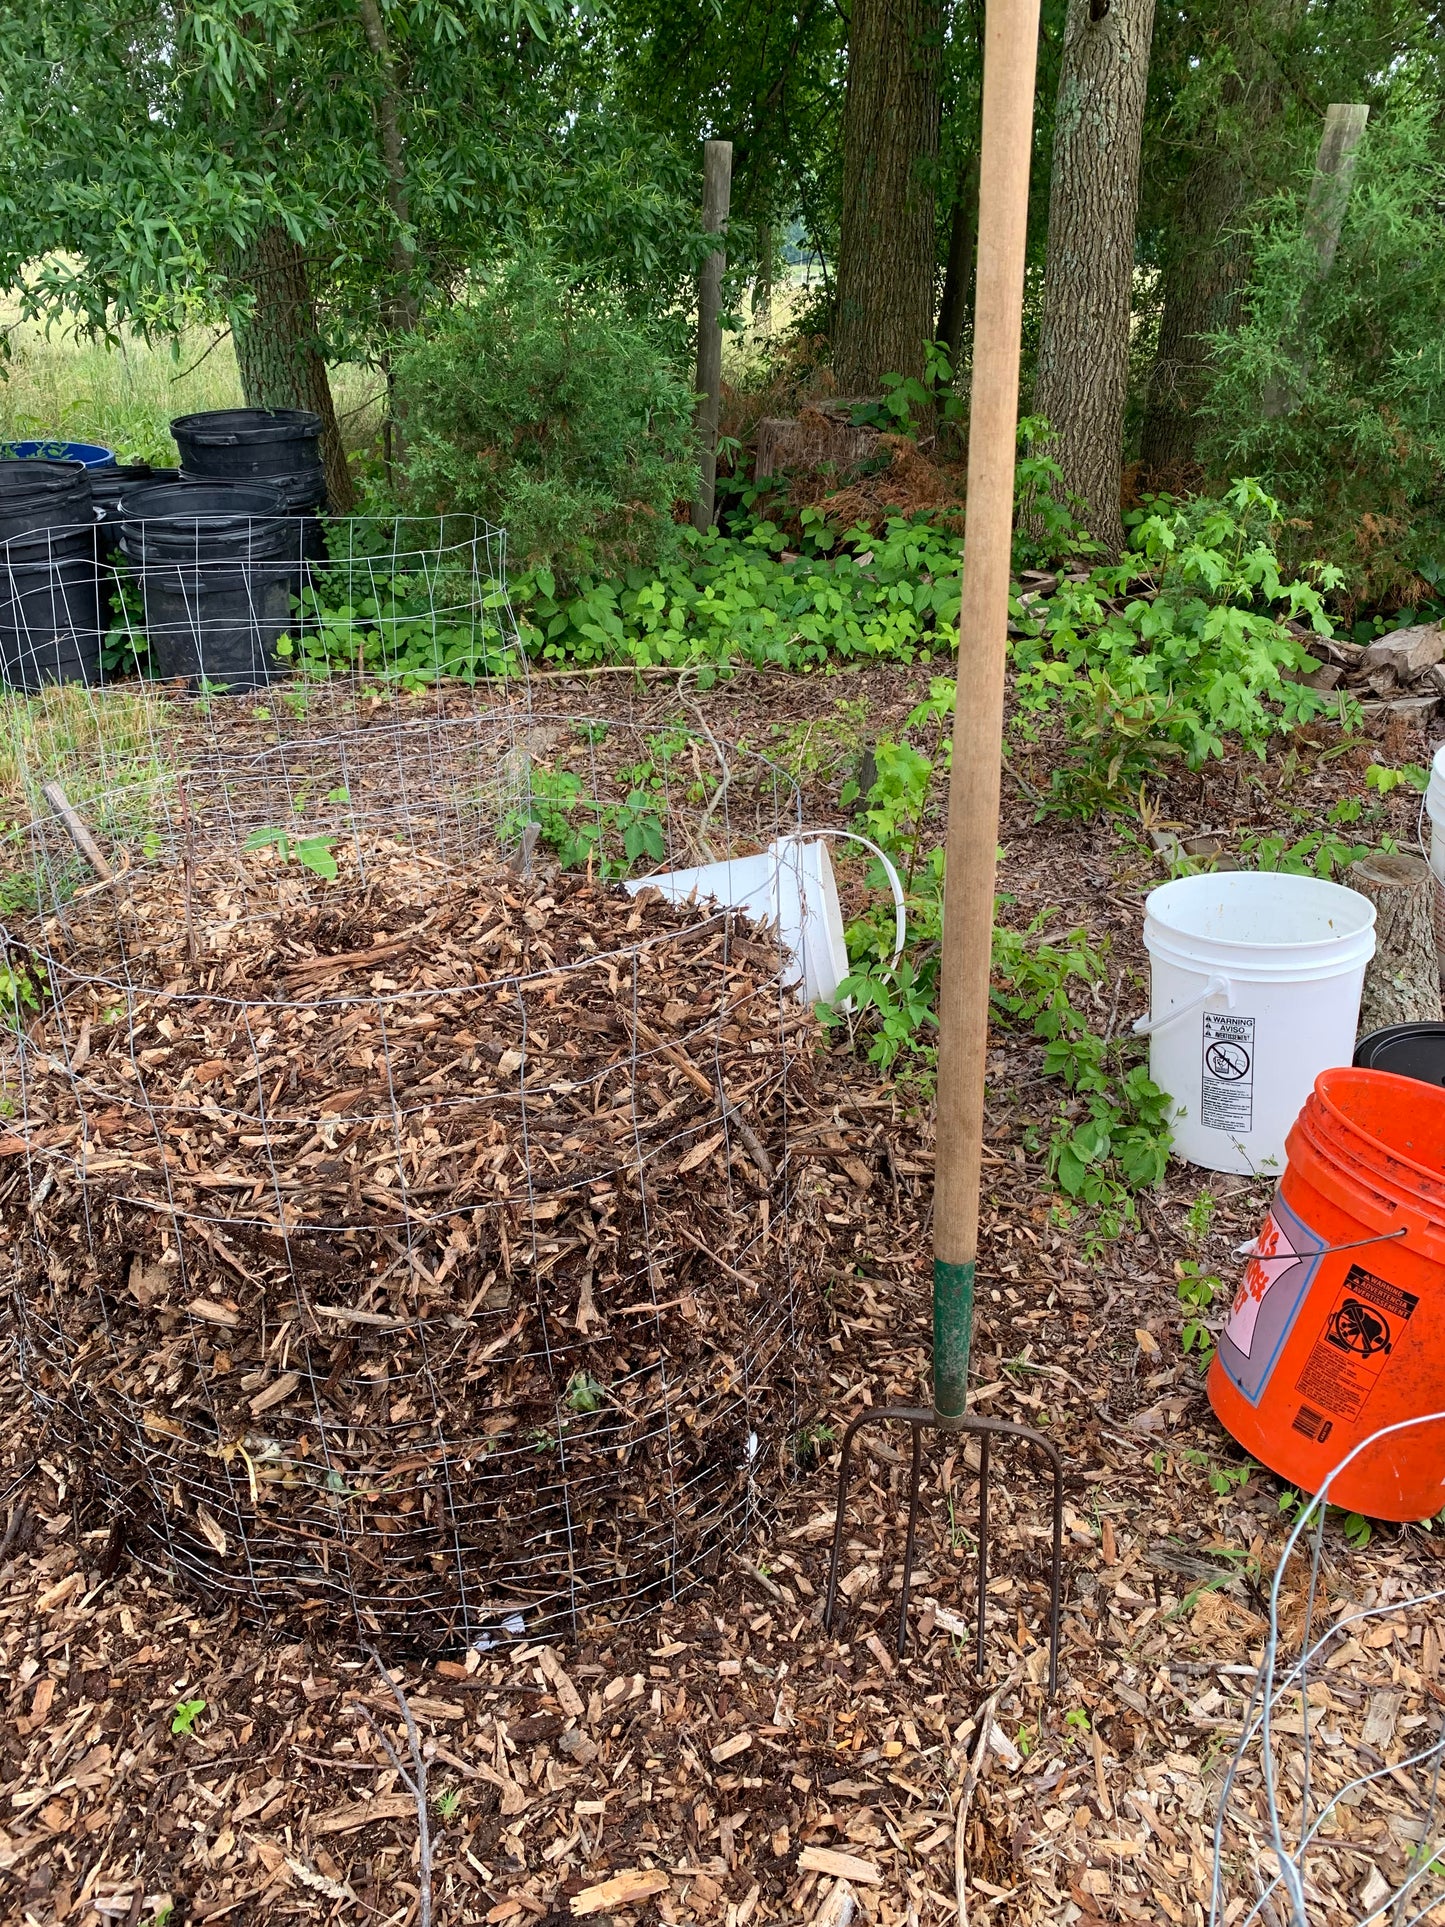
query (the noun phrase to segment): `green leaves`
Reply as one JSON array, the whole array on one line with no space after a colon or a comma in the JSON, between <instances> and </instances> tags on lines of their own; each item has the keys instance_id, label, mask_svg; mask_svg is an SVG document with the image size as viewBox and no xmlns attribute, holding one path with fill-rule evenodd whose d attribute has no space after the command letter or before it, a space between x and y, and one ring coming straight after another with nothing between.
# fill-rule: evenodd
<instances>
[{"instance_id":1,"label":"green leaves","mask_svg":"<svg viewBox=\"0 0 1445 1927\"><path fill-rule=\"evenodd\" d=\"M960 590L960 544L926 523L894 518L877 539L857 531L843 544L829 531L806 553L784 563L785 538L768 522L756 523L745 540L700 536L681 529L676 553L651 569L629 568L608 579L583 578L570 594L559 593L556 575L548 568L514 574L509 585L528 655L545 663L703 665L724 673L736 663L804 670L845 661L890 660L909 662L954 649Z\"/></svg>"},{"instance_id":2,"label":"green leaves","mask_svg":"<svg viewBox=\"0 0 1445 1927\"><path fill-rule=\"evenodd\" d=\"M188 1736L193 1734L196 1720L207 1704L204 1698L196 1698L178 1701L175 1706L170 1728L173 1736Z\"/></svg>"},{"instance_id":3,"label":"green leaves","mask_svg":"<svg viewBox=\"0 0 1445 1927\"><path fill-rule=\"evenodd\" d=\"M248 852L270 847L277 849L283 862L289 862L293 859L325 881L335 881L339 870L331 848L335 838L331 835L294 836L282 829L269 827L252 832L246 839L243 848Z\"/></svg>"},{"instance_id":4,"label":"green leaves","mask_svg":"<svg viewBox=\"0 0 1445 1927\"><path fill-rule=\"evenodd\" d=\"M1199 500L1181 508L1163 502L1130 516L1132 550L1116 564L1094 570L1083 583L1062 583L1047 607L1042 631L1016 645L1017 688L1025 735L1044 716L1064 711L1072 752L1052 773L1049 806L1086 814L1139 791L1164 758L1182 756L1192 769L1223 755L1227 738L1235 737L1262 756L1268 738L1339 704L1296 679L1310 667L1308 652L1285 623L1307 621L1319 634L1331 633L1319 586L1309 581L1282 581L1271 535L1279 507L1253 480L1236 481L1222 501Z\"/></svg>"}]
</instances>

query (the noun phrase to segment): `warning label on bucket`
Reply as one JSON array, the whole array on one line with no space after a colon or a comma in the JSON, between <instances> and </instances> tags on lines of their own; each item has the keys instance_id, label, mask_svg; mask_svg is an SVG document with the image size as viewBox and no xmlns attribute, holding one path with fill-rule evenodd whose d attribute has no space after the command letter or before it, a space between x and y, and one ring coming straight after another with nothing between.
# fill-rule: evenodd
<instances>
[{"instance_id":1,"label":"warning label on bucket","mask_svg":"<svg viewBox=\"0 0 1445 1927\"><path fill-rule=\"evenodd\" d=\"M1419 1301L1417 1297L1353 1264L1337 1291L1295 1388L1316 1407L1351 1420L1360 1415Z\"/></svg>"},{"instance_id":2,"label":"warning label on bucket","mask_svg":"<svg viewBox=\"0 0 1445 1927\"><path fill-rule=\"evenodd\" d=\"M1240 1393L1257 1404L1288 1338L1317 1267L1325 1240L1302 1223L1277 1195L1254 1245L1218 1344L1220 1363Z\"/></svg>"},{"instance_id":3,"label":"warning label on bucket","mask_svg":"<svg viewBox=\"0 0 1445 1927\"><path fill-rule=\"evenodd\" d=\"M1255 1043L1255 1018L1208 1012L1203 1017L1201 1119L1204 1126L1239 1134L1252 1130Z\"/></svg>"}]
</instances>

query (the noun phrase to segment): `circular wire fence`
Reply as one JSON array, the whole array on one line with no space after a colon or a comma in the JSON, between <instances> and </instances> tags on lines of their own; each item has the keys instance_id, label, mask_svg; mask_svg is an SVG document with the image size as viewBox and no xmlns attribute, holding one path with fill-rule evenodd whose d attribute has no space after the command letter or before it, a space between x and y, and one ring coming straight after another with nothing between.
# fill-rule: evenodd
<instances>
[{"instance_id":1,"label":"circular wire fence","mask_svg":"<svg viewBox=\"0 0 1445 1927\"><path fill-rule=\"evenodd\" d=\"M302 684L250 700L65 689L30 707L30 739L10 737L11 785L37 804L38 727L70 731L68 775L11 834L0 937L6 1115L0 1147L0 1232L8 1241L25 1376L41 1422L62 1445L134 1554L220 1600L430 1650L603 1614L620 1618L692 1586L745 1531L789 1461L799 1370L813 1352L821 1239L795 1125L810 1105L810 1023L775 932L709 900L681 902L618 882L773 846L799 829L797 792L765 759L725 752L710 734L537 712L507 680L489 698Z\"/></svg>"},{"instance_id":2,"label":"circular wire fence","mask_svg":"<svg viewBox=\"0 0 1445 1927\"><path fill-rule=\"evenodd\" d=\"M1408 1434L1420 1434L1445 1452L1445 1412L1385 1426L1354 1449L1301 1511L1287 1539L1270 1587L1268 1627L1238 1742L1223 1783L1214 1830L1210 1927L1363 1927L1445 1922L1445 1697L1439 1667L1445 1636L1445 1567L1439 1587L1418 1584L1419 1566L1405 1567L1365 1548L1344 1564L1338 1559L1339 1525L1330 1518L1329 1489L1351 1461Z\"/></svg>"}]
</instances>

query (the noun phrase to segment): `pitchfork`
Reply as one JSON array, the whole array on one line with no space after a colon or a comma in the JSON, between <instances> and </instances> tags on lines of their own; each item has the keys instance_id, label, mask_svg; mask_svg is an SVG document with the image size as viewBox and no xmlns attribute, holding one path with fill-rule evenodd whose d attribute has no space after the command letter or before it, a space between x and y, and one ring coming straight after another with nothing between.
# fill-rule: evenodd
<instances>
[{"instance_id":1,"label":"pitchfork","mask_svg":"<svg viewBox=\"0 0 1445 1927\"><path fill-rule=\"evenodd\" d=\"M980 1438L977 1665L984 1667L990 1443L996 1438L1023 1439L1042 1453L1052 1468L1053 1488L1049 1693L1056 1690L1060 1634L1063 1473L1053 1442L1028 1427L967 1415L965 1408L975 1280L1006 654L1021 319L1039 0L987 0L979 219L963 592L947 849L947 875L940 998L933 1297L932 1407L885 1407L862 1412L844 1431L825 1625L833 1623L855 1437L865 1424L907 1423L912 1432L906 1547L897 1641L900 1656L905 1647L925 1430Z\"/></svg>"}]
</instances>

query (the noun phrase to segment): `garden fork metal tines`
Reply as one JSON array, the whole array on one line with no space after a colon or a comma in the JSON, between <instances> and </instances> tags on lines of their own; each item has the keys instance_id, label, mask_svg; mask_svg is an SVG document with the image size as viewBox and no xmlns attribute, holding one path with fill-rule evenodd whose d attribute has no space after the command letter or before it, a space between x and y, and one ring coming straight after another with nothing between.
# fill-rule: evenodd
<instances>
[{"instance_id":1,"label":"garden fork metal tines","mask_svg":"<svg viewBox=\"0 0 1445 1927\"><path fill-rule=\"evenodd\" d=\"M989 1491L993 1440L1012 1439L1027 1443L1043 1455L1052 1473L1052 1533L1050 1563L1049 1696L1056 1692L1060 1637L1063 1507L1063 1468L1055 1445L1038 1431L1015 1423L946 1411L950 1386L940 1382L939 1362L960 1350L948 1343L947 1318L957 1310L971 1319L971 1305L943 1306L935 1283L934 1407L886 1406L866 1410L849 1423L842 1438L835 1519L824 1625L833 1630L856 1436L864 1426L906 1424L911 1430L911 1447L906 1534L895 1649L901 1659L905 1649L921 1487L923 1433L928 1429L948 1435L975 1436L979 1441L978 1549L975 1666L981 1677L985 1670L985 1633L989 1561ZM964 1379L967 1371L968 1337L966 1328L961 1349Z\"/></svg>"}]
</instances>

